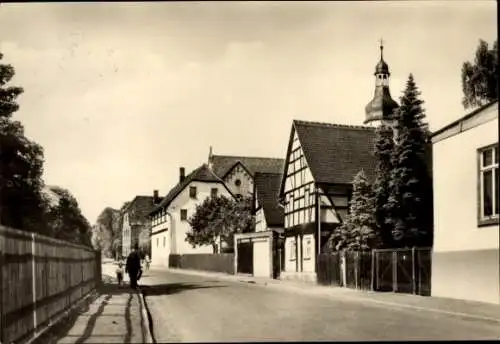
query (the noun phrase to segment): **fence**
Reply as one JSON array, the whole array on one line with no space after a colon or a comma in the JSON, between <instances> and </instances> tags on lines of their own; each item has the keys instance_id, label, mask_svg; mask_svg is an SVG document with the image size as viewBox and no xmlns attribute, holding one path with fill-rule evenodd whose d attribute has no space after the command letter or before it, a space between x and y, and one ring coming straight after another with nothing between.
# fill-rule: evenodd
<instances>
[{"instance_id":1,"label":"fence","mask_svg":"<svg viewBox=\"0 0 500 344\"><path fill-rule=\"evenodd\" d=\"M0 226L0 343L26 343L36 336L39 331L48 325L64 312L94 289L101 280L101 254L90 248L73 244L33 233L25 232Z\"/></svg>"},{"instance_id":2,"label":"fence","mask_svg":"<svg viewBox=\"0 0 500 344\"><path fill-rule=\"evenodd\" d=\"M319 284L343 286L356 289L408 293L426 296L430 296L431 286L431 248L415 248L413 249L381 249L364 252L352 252L320 254L318 258L317 280Z\"/></svg>"},{"instance_id":3,"label":"fence","mask_svg":"<svg viewBox=\"0 0 500 344\"><path fill-rule=\"evenodd\" d=\"M186 254L182 255L172 254L169 257L169 267L174 268L198 270L205 271L218 272L230 274L234 274L234 254L224 253L222 254Z\"/></svg>"}]
</instances>

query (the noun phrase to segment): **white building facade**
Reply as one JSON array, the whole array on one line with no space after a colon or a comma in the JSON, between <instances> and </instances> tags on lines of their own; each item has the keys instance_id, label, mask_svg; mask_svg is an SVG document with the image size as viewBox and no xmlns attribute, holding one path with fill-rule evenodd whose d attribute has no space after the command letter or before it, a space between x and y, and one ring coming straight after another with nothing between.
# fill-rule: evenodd
<instances>
[{"instance_id":1,"label":"white building facade","mask_svg":"<svg viewBox=\"0 0 500 344\"><path fill-rule=\"evenodd\" d=\"M434 244L432 262L432 296L438 296L488 302L500 304L500 271L499 202L498 193L499 187L498 102L494 102L471 113L434 133L432 138L433 146L434 232Z\"/></svg>"}]
</instances>

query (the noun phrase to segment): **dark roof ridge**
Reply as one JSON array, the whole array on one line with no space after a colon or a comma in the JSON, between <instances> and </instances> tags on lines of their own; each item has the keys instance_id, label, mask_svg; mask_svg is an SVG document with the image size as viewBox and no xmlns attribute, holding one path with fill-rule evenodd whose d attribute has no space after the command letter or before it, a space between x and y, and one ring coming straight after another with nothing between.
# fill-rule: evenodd
<instances>
[{"instance_id":1,"label":"dark roof ridge","mask_svg":"<svg viewBox=\"0 0 500 344\"><path fill-rule=\"evenodd\" d=\"M293 122L297 124L312 125L317 126L332 127L337 128L356 129L361 130L374 131L375 129L374 127L358 125L353 125L343 124L331 123L312 121L294 119Z\"/></svg>"},{"instance_id":2,"label":"dark roof ridge","mask_svg":"<svg viewBox=\"0 0 500 344\"><path fill-rule=\"evenodd\" d=\"M242 158L249 159L247 158L254 159L269 159L284 160L284 159L276 157L272 157L254 156L234 155L233 155L214 154L213 153L212 157L216 156L219 157L236 158L236 159L241 158Z\"/></svg>"}]
</instances>

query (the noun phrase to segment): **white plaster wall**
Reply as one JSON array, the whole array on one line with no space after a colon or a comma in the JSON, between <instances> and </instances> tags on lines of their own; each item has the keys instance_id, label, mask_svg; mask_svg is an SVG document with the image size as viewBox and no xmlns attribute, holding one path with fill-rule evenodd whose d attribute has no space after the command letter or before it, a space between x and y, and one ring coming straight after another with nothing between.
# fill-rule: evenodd
<instances>
[{"instance_id":1,"label":"white plaster wall","mask_svg":"<svg viewBox=\"0 0 500 344\"><path fill-rule=\"evenodd\" d=\"M254 239L253 248L253 275L257 277L272 277L271 265L270 246L270 238L263 238L261 239Z\"/></svg>"},{"instance_id":2,"label":"white plaster wall","mask_svg":"<svg viewBox=\"0 0 500 344\"><path fill-rule=\"evenodd\" d=\"M498 142L498 118L484 124L438 142L433 145L433 179L434 201L434 251L439 252L499 248L499 230L497 225L484 227L478 227L477 223L478 199L478 174L477 149L490 144Z\"/></svg>"},{"instance_id":3,"label":"white plaster wall","mask_svg":"<svg viewBox=\"0 0 500 344\"><path fill-rule=\"evenodd\" d=\"M258 210L256 214L256 221L255 225L256 225L255 230L256 232L265 231L267 230L267 225L264 214L263 210L262 208Z\"/></svg>"},{"instance_id":4,"label":"white plaster wall","mask_svg":"<svg viewBox=\"0 0 500 344\"><path fill-rule=\"evenodd\" d=\"M201 204L206 198L210 197L212 188L218 188L218 195L223 195L227 197L232 197L222 183L214 183L192 182L181 192L171 204L168 209L172 216L166 223L172 222L170 227L172 230L172 240L175 246L173 251L177 254L213 253L213 249L211 245L192 247L189 243L185 241L187 232L192 230L188 221L181 221L180 215L181 209L187 209L187 213L188 219L194 214L197 204ZM197 186L197 195L196 199L190 198L189 193L190 186Z\"/></svg>"},{"instance_id":5,"label":"white plaster wall","mask_svg":"<svg viewBox=\"0 0 500 344\"><path fill-rule=\"evenodd\" d=\"M152 265L164 266L168 266L168 258L171 251L171 241L170 239L171 231L169 227L169 220L167 216L167 221L152 227L152 233L168 228L168 230L157 234L152 234L151 239L151 261ZM166 241L164 248L163 244L163 237L166 237L165 241Z\"/></svg>"},{"instance_id":6,"label":"white plaster wall","mask_svg":"<svg viewBox=\"0 0 500 344\"><path fill-rule=\"evenodd\" d=\"M122 226L122 256L127 257L131 250L131 228L129 220L129 216L127 212L125 215L124 213L124 218Z\"/></svg>"}]
</instances>

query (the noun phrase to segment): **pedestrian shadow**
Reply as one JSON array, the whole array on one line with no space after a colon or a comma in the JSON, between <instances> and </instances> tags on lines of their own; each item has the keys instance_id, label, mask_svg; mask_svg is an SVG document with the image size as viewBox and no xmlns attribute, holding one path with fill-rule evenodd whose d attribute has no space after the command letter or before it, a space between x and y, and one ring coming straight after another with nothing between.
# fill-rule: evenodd
<instances>
[{"instance_id":1,"label":"pedestrian shadow","mask_svg":"<svg viewBox=\"0 0 500 344\"><path fill-rule=\"evenodd\" d=\"M223 288L227 286L223 285L205 285L193 283L165 283L167 284L147 285L142 285L141 288L145 296L170 295L192 290L201 289Z\"/></svg>"},{"instance_id":2,"label":"pedestrian shadow","mask_svg":"<svg viewBox=\"0 0 500 344\"><path fill-rule=\"evenodd\" d=\"M136 290L132 290L128 285L119 285L115 282L110 282L100 285L95 296L82 302L77 308L72 310L68 316L63 319L50 329L42 336L37 339L33 344L54 344L68 336L80 317L87 313L92 309L98 308L88 315L88 320L82 334L78 334L78 338L73 342L76 344L82 344L92 336L99 317L103 315L104 309L111 301L114 296L121 294L128 294L124 314L126 330L124 334L124 343L130 343L132 336L132 321L130 311L133 298L139 296ZM75 338L75 335L70 336Z\"/></svg>"}]
</instances>

